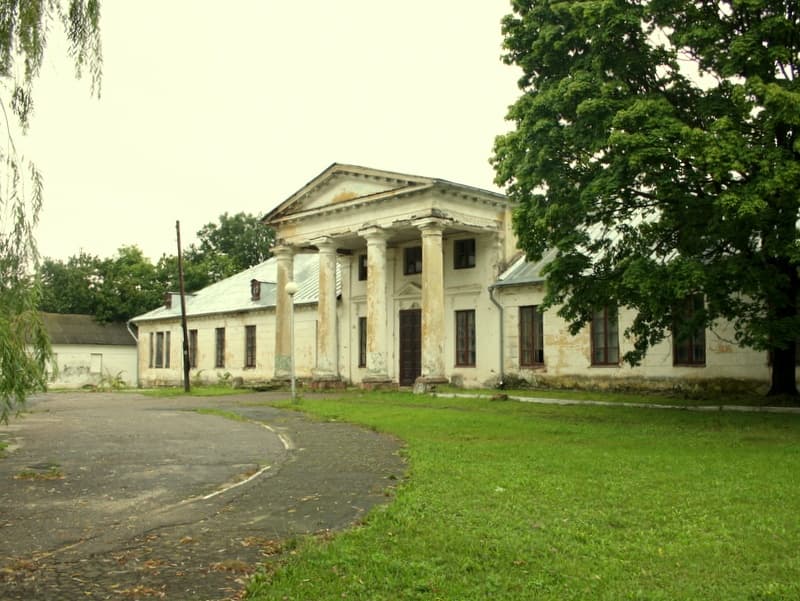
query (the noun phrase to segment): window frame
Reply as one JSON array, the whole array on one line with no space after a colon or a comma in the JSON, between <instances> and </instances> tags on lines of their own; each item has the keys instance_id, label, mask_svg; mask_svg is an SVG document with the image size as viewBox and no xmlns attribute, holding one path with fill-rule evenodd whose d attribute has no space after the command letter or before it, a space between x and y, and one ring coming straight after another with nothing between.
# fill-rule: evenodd
<instances>
[{"instance_id":1,"label":"window frame","mask_svg":"<svg viewBox=\"0 0 800 601\"><path fill-rule=\"evenodd\" d=\"M593 312L590 328L591 356L590 358L592 366L620 366L619 328L618 311L614 308L610 308L606 306ZM597 341L598 328L597 324L599 320L603 323L600 332L602 336L602 345L598 347L596 343ZM597 349L602 349L602 358L598 361L597 356ZM616 357L611 359L609 350L616 351ZM613 321L614 325L613 332L609 332L609 324ZM615 337L611 345L611 336Z\"/></svg>"},{"instance_id":2,"label":"window frame","mask_svg":"<svg viewBox=\"0 0 800 601\"><path fill-rule=\"evenodd\" d=\"M256 368L256 359L257 345L256 338L257 334L256 325L245 325L245 354L244 368Z\"/></svg>"},{"instance_id":3,"label":"window frame","mask_svg":"<svg viewBox=\"0 0 800 601\"><path fill-rule=\"evenodd\" d=\"M225 327L217 327L215 330L215 368L225 368Z\"/></svg>"},{"instance_id":4,"label":"window frame","mask_svg":"<svg viewBox=\"0 0 800 601\"><path fill-rule=\"evenodd\" d=\"M171 368L171 331L164 331L164 368Z\"/></svg>"},{"instance_id":5,"label":"window frame","mask_svg":"<svg viewBox=\"0 0 800 601\"><path fill-rule=\"evenodd\" d=\"M188 332L189 338L188 342L189 358L189 365L190 369L197 368L197 353L198 329L189 329Z\"/></svg>"},{"instance_id":6,"label":"window frame","mask_svg":"<svg viewBox=\"0 0 800 601\"><path fill-rule=\"evenodd\" d=\"M519 362L520 367L536 368L545 365L544 349L543 314L539 309L539 305L525 305L518 307L518 328Z\"/></svg>"},{"instance_id":7,"label":"window frame","mask_svg":"<svg viewBox=\"0 0 800 601\"><path fill-rule=\"evenodd\" d=\"M476 367L476 311L473 309L455 310L455 367Z\"/></svg>"},{"instance_id":8,"label":"window frame","mask_svg":"<svg viewBox=\"0 0 800 601\"><path fill-rule=\"evenodd\" d=\"M358 281L366 281L368 278L368 254L359 254L357 262L357 277Z\"/></svg>"},{"instance_id":9,"label":"window frame","mask_svg":"<svg viewBox=\"0 0 800 601\"><path fill-rule=\"evenodd\" d=\"M673 324L672 335L673 366L680 367L705 367L707 358L705 326L703 326L679 339L677 326ZM684 299L674 312L674 318L680 318L686 320L691 320L696 312L704 309L704 298L702 294L693 294ZM685 351L686 360L679 359L679 355L682 350ZM702 347L702 357L697 356L697 349Z\"/></svg>"},{"instance_id":10,"label":"window frame","mask_svg":"<svg viewBox=\"0 0 800 601\"><path fill-rule=\"evenodd\" d=\"M162 369L164 366L164 332L159 331L155 333L155 358L154 367L157 369Z\"/></svg>"},{"instance_id":11,"label":"window frame","mask_svg":"<svg viewBox=\"0 0 800 601\"><path fill-rule=\"evenodd\" d=\"M404 268L403 275L414 275L421 274L423 269L423 258L422 247L420 244L419 246L404 247L404 257L403 266Z\"/></svg>"},{"instance_id":12,"label":"window frame","mask_svg":"<svg viewBox=\"0 0 800 601\"><path fill-rule=\"evenodd\" d=\"M358 358L358 368L367 368L367 317L359 315L358 320L359 351Z\"/></svg>"},{"instance_id":13,"label":"window frame","mask_svg":"<svg viewBox=\"0 0 800 601\"><path fill-rule=\"evenodd\" d=\"M453 269L467 269L476 267L476 238L454 239L453 254Z\"/></svg>"}]
</instances>

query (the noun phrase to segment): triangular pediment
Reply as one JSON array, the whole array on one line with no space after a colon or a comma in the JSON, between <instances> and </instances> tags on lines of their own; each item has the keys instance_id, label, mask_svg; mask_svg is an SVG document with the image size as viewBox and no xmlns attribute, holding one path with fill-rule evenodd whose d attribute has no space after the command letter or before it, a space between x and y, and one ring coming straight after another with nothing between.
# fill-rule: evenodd
<instances>
[{"instance_id":1,"label":"triangular pediment","mask_svg":"<svg viewBox=\"0 0 800 601\"><path fill-rule=\"evenodd\" d=\"M428 178L356 166L335 163L295 193L263 218L266 223L275 220L302 214L312 214L316 211L349 204L355 204L383 197L394 192L405 191L412 188L432 185L436 181Z\"/></svg>"},{"instance_id":2,"label":"triangular pediment","mask_svg":"<svg viewBox=\"0 0 800 601\"><path fill-rule=\"evenodd\" d=\"M395 297L400 298L416 298L421 297L421 285L415 282L408 282L404 285L396 292Z\"/></svg>"}]
</instances>

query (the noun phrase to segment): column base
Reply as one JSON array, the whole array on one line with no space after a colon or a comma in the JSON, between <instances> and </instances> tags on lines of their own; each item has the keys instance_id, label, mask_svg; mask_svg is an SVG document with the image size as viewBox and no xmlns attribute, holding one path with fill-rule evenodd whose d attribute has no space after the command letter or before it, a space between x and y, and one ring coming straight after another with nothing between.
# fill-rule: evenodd
<instances>
[{"instance_id":1,"label":"column base","mask_svg":"<svg viewBox=\"0 0 800 601\"><path fill-rule=\"evenodd\" d=\"M346 383L342 380L340 376L326 372L312 372L312 378L309 384L309 388L313 390L334 390L346 388Z\"/></svg>"},{"instance_id":2,"label":"column base","mask_svg":"<svg viewBox=\"0 0 800 601\"><path fill-rule=\"evenodd\" d=\"M435 392L437 384L446 384L450 381L446 377L440 376L420 376L415 381L413 388L413 394L427 394L427 393Z\"/></svg>"},{"instance_id":3,"label":"column base","mask_svg":"<svg viewBox=\"0 0 800 601\"><path fill-rule=\"evenodd\" d=\"M362 389L371 391L374 390L398 390L398 384L394 382L387 375L375 375L363 378L360 385Z\"/></svg>"},{"instance_id":4,"label":"column base","mask_svg":"<svg viewBox=\"0 0 800 601\"><path fill-rule=\"evenodd\" d=\"M342 390L347 388L347 384L341 380L311 380L308 384L309 389L314 391L335 390Z\"/></svg>"}]
</instances>

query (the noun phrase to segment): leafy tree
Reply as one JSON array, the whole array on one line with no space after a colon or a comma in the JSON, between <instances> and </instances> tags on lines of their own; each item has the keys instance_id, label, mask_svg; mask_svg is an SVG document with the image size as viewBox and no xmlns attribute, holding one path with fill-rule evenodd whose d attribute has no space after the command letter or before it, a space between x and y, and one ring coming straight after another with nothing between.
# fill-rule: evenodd
<instances>
[{"instance_id":1,"label":"leafy tree","mask_svg":"<svg viewBox=\"0 0 800 601\"><path fill-rule=\"evenodd\" d=\"M149 311L159 306L163 301L164 290L158 286L156 268L137 246L123 246L117 252L116 256L102 261L100 268L100 281L98 285L97 306L94 316L101 322L119 322L126 321L132 317Z\"/></svg>"},{"instance_id":2,"label":"leafy tree","mask_svg":"<svg viewBox=\"0 0 800 601\"><path fill-rule=\"evenodd\" d=\"M42 286L42 295L40 306L41 311L56 313L94 315L97 310L97 294L102 278L101 270L103 262L96 256L82 252L71 257L65 262L49 258L45 258L40 265L39 274Z\"/></svg>"},{"instance_id":3,"label":"leafy tree","mask_svg":"<svg viewBox=\"0 0 800 601\"><path fill-rule=\"evenodd\" d=\"M231 258L226 255L201 253L196 247L192 246L184 255L184 275L185 291L194 292L236 273ZM177 256L173 255L163 255L156 266L159 285L163 291L179 291Z\"/></svg>"},{"instance_id":4,"label":"leafy tree","mask_svg":"<svg viewBox=\"0 0 800 601\"><path fill-rule=\"evenodd\" d=\"M13 113L23 130L27 127L33 108L32 85L39 72L45 53L47 32L56 24L60 24L66 32L70 53L79 75L87 66L91 73L93 91L98 89L101 71L99 0L0 0L0 102L6 117L4 121L8 142L0 147L0 229L0 376L0 420L6 421L11 410L22 405L30 392L44 387L46 363L50 354L49 343L37 310L40 294L37 280L30 276L39 260L33 231L42 205L43 193L42 177L33 163L17 153L13 140L12 123L8 117L9 112Z\"/></svg>"},{"instance_id":5,"label":"leafy tree","mask_svg":"<svg viewBox=\"0 0 800 601\"><path fill-rule=\"evenodd\" d=\"M99 321L124 321L158 307L163 301L165 293L179 290L177 260L175 255L163 255L155 265L147 258L137 246L122 246L114 257L103 259L83 252L64 261L46 258L38 269L43 291L39 304L40 310L59 313L78 313L92 315ZM240 213L232 217L222 214L219 225L208 223L198 233L201 243L200 247L193 245L184 253L184 274L186 291L193 292L261 262L270 256L269 248L274 234L252 215Z\"/></svg>"},{"instance_id":6,"label":"leafy tree","mask_svg":"<svg viewBox=\"0 0 800 601\"><path fill-rule=\"evenodd\" d=\"M800 257L797 222L800 193L800 8L796 0L513 0L513 13L503 20L507 63L519 65L524 73L519 82L523 94L509 110L516 129L496 139L493 160L498 182L518 204L514 224L521 246L532 260L555 248L555 258L548 266L547 306L558 305L574 334L589 320L593 310L603 306L631 307L638 313L627 334L634 339L634 349L624 358L634 365L676 326L678 334L725 319L734 324L738 344L772 351L772 394L797 394L795 378L795 341L800 333L798 263ZM688 323L681 323L681 300L700 293L706 302Z\"/></svg>"},{"instance_id":7,"label":"leafy tree","mask_svg":"<svg viewBox=\"0 0 800 601\"><path fill-rule=\"evenodd\" d=\"M270 248L274 239L274 232L269 228L263 225L259 219L253 215L241 212L231 216L226 212L219 217L219 224L209 223L202 227L197 233L200 243L199 247L195 252L195 259L198 254L207 256L212 255L224 255L231 260L233 270L224 277L258 264L271 257Z\"/></svg>"}]
</instances>

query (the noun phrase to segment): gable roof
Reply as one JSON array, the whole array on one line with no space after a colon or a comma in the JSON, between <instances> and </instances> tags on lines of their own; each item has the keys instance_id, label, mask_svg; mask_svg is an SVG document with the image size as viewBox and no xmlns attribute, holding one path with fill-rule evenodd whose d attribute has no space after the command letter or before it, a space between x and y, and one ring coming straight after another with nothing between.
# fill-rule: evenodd
<instances>
[{"instance_id":1,"label":"gable roof","mask_svg":"<svg viewBox=\"0 0 800 601\"><path fill-rule=\"evenodd\" d=\"M273 257L264 262L213 284L195 293L186 295L186 308L187 316L195 316L256 310L275 306L277 282L277 259ZM319 285L319 259L317 254L302 253L294 255L294 280L299 286L294 298L295 305L314 303L318 301ZM181 314L180 302L173 302L171 307L162 306L130 320L134 323L156 320L179 318ZM259 300L253 300L251 296L251 280L261 281L261 291ZM340 268L337 264L337 295L341 290Z\"/></svg>"},{"instance_id":2,"label":"gable roof","mask_svg":"<svg viewBox=\"0 0 800 601\"><path fill-rule=\"evenodd\" d=\"M345 178L359 179L363 181L380 182L380 187L336 201L340 205L358 204L367 199L375 199L384 195L398 196L417 192L437 186L443 186L469 195L490 198L495 201L508 202L503 194L438 178L433 178L371 168L349 164L334 163L265 215L261 221L268 224L285 216L308 210L304 203L316 193L333 182Z\"/></svg>"},{"instance_id":3,"label":"gable roof","mask_svg":"<svg viewBox=\"0 0 800 601\"><path fill-rule=\"evenodd\" d=\"M137 345L135 340L124 324L120 323L98 323L91 315L41 313L43 322L52 344L97 345L132 346Z\"/></svg>"}]
</instances>

